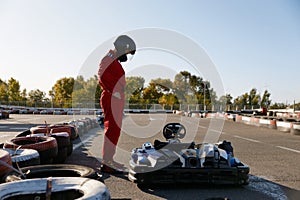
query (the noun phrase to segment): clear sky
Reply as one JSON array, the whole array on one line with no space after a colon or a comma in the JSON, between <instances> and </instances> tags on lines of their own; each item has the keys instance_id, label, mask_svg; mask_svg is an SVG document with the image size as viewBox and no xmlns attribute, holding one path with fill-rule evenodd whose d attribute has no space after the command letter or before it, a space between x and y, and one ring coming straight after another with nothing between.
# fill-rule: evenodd
<instances>
[{"instance_id":1,"label":"clear sky","mask_svg":"<svg viewBox=\"0 0 300 200\"><path fill-rule=\"evenodd\" d=\"M234 98L254 88L261 92L266 89L270 91L273 102L291 103L295 100L300 103L300 86L299 82L300 68L300 0L235 0L211 1L191 0L187 1L171 0L144 1L140 0L116 1L89 0L85 1L73 0L66 1L52 0L41 1L37 0L0 0L0 78L7 81L11 76L19 81L22 89L26 87L27 91L38 89L48 92L58 79L65 77L76 77L88 56L102 43L125 32L146 27L153 27L175 31L191 39L204 49L215 65L222 79L226 93L231 94ZM98 69L95 65L95 74ZM180 66L183 70L186 66ZM148 63L152 61L144 61Z\"/></svg>"}]
</instances>

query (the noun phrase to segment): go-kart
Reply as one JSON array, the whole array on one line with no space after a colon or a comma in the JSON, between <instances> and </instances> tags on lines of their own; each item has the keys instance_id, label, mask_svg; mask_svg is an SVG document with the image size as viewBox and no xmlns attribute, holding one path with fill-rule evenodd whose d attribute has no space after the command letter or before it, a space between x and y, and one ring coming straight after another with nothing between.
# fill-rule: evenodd
<instances>
[{"instance_id":1,"label":"go-kart","mask_svg":"<svg viewBox=\"0 0 300 200\"><path fill-rule=\"evenodd\" d=\"M249 179L248 175L250 170L248 166L234 157L233 148L230 142L224 141L215 144L207 143L200 144L190 143L183 143L180 141L186 134L186 129L181 123L169 123L163 127L163 134L167 141L166 142L155 140L153 145L149 142L144 143L140 148L136 148L132 150L131 154L128 178L139 185L145 185L177 183L195 183L226 184L245 185L249 184Z\"/></svg>"}]
</instances>

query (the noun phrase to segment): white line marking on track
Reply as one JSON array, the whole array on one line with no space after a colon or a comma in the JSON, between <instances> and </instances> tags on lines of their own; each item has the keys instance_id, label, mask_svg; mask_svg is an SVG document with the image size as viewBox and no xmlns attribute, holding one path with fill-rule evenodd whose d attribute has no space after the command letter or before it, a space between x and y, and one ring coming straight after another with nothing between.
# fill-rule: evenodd
<instances>
[{"instance_id":1,"label":"white line marking on track","mask_svg":"<svg viewBox=\"0 0 300 200\"><path fill-rule=\"evenodd\" d=\"M281 146L276 146L276 147L286 150L291 151L296 153L300 153L300 151L298 150L293 149Z\"/></svg>"},{"instance_id":2,"label":"white line marking on track","mask_svg":"<svg viewBox=\"0 0 300 200\"><path fill-rule=\"evenodd\" d=\"M263 143L260 141L252 139L239 136L236 135L233 137L245 140L252 142L259 143Z\"/></svg>"},{"instance_id":3,"label":"white line marking on track","mask_svg":"<svg viewBox=\"0 0 300 200\"><path fill-rule=\"evenodd\" d=\"M249 187L251 191L252 190L260 192L268 196L277 200L286 200L288 199L284 192L279 185L275 184L270 181L267 181L265 178L261 177L251 176L249 177L250 181Z\"/></svg>"},{"instance_id":4,"label":"white line marking on track","mask_svg":"<svg viewBox=\"0 0 300 200\"><path fill-rule=\"evenodd\" d=\"M73 146L73 150L75 150L81 146L83 145L94 137L94 135L93 135L91 136L90 136L84 140L77 144Z\"/></svg>"}]
</instances>

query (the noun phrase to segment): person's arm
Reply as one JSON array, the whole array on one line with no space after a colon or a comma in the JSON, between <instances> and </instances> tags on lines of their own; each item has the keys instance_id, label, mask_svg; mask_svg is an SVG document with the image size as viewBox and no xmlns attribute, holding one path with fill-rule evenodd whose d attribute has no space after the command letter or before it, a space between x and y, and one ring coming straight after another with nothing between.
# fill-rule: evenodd
<instances>
[{"instance_id":1,"label":"person's arm","mask_svg":"<svg viewBox=\"0 0 300 200\"><path fill-rule=\"evenodd\" d=\"M111 93L120 93L113 95L117 98L121 98L121 94L119 94L124 92L125 83L121 80L122 78L117 75L121 74L123 73L117 70L121 70L113 64L110 62L113 62L109 59L103 59L101 63L100 62L99 70L98 74L99 80L106 90Z\"/></svg>"}]
</instances>

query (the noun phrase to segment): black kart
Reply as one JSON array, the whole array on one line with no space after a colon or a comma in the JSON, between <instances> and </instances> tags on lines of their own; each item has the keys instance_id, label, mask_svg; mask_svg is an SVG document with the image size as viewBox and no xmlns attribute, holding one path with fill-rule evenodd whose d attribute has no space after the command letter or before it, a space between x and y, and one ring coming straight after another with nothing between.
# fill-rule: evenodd
<instances>
[{"instance_id":1,"label":"black kart","mask_svg":"<svg viewBox=\"0 0 300 200\"><path fill-rule=\"evenodd\" d=\"M200 144L190 143L183 143L179 140L185 137L186 131L185 127L179 123L168 123L163 129L163 134L167 141L163 141L155 140L153 144L149 142L145 143L139 148L132 149L129 172L128 176L130 180L140 185L183 183L216 184L226 184L245 185L249 184L249 167L234 157L233 147L229 141L223 141L215 144L207 143Z\"/></svg>"}]
</instances>

